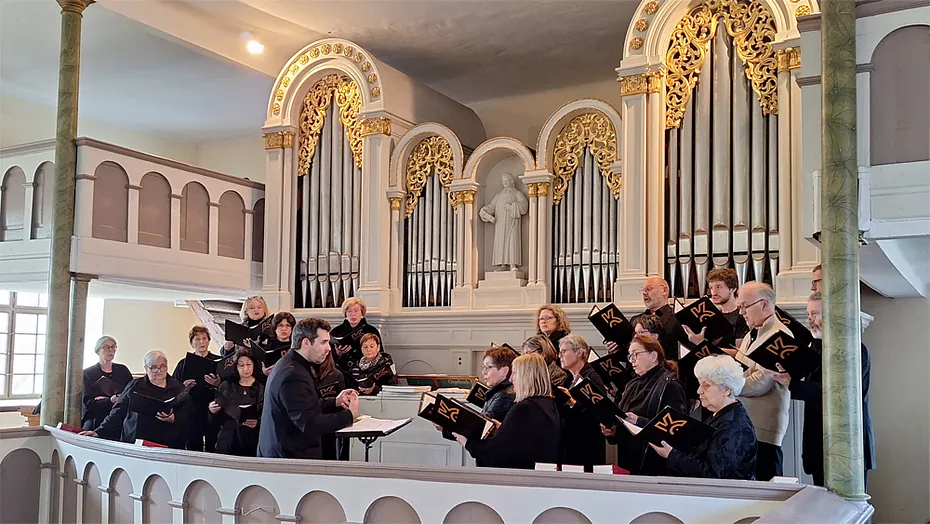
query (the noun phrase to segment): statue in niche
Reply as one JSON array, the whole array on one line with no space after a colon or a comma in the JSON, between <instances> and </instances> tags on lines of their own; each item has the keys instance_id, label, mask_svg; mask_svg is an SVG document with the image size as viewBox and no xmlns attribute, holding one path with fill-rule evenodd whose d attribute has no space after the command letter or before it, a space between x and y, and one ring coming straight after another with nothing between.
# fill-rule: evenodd
<instances>
[{"instance_id":1,"label":"statue in niche","mask_svg":"<svg viewBox=\"0 0 930 524\"><path fill-rule=\"evenodd\" d=\"M522 262L522 250L521 219L528 211L528 199L522 192L515 187L514 176L510 173L505 173L500 176L503 187L498 194L494 196L490 203L479 210L479 216L481 220L495 225L494 245L491 263L501 271L516 270Z\"/></svg>"}]
</instances>

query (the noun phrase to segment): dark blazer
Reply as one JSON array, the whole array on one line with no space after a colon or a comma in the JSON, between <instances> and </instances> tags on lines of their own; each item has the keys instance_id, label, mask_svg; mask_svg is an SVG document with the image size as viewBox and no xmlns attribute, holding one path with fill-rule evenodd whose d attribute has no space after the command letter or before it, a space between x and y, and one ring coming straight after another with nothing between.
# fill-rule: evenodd
<instances>
[{"instance_id":1,"label":"dark blazer","mask_svg":"<svg viewBox=\"0 0 930 524\"><path fill-rule=\"evenodd\" d=\"M565 407L561 409L562 421L561 464L585 466L586 470L591 470L592 466L606 464L606 440L601 431L599 419L592 409L587 409L576 403L575 407ZM606 391L603 381L591 365L586 363L579 373L597 386ZM570 382L566 387L574 383L577 379L569 374Z\"/></svg>"},{"instance_id":2,"label":"dark blazer","mask_svg":"<svg viewBox=\"0 0 930 524\"><path fill-rule=\"evenodd\" d=\"M377 336L383 353L385 350L380 332L377 328L367 323L367 320L363 317L357 325L353 328L346 319L339 325L334 327L331 333L333 348L333 356L336 366L343 374L349 388L356 389L357 385L351 374L351 370L363 356L361 350L361 338L366 334L370 333ZM348 344L349 349L342 349ZM344 343L339 345L339 341Z\"/></svg>"},{"instance_id":3,"label":"dark blazer","mask_svg":"<svg viewBox=\"0 0 930 524\"><path fill-rule=\"evenodd\" d=\"M485 403L482 409L483 414L497 421L503 421L515 403L515 394L514 387L509 380L505 380L489 390L486 395Z\"/></svg>"},{"instance_id":4,"label":"dark blazer","mask_svg":"<svg viewBox=\"0 0 930 524\"><path fill-rule=\"evenodd\" d=\"M193 404L198 408L208 406L215 396L216 388L207 384L202 377L193 377L197 379L197 383L190 392ZM184 382L185 367L187 360L186 356L179 360L173 373L172 377L180 382ZM205 358L214 362L219 362L223 358L219 355L208 352Z\"/></svg>"},{"instance_id":5,"label":"dark blazer","mask_svg":"<svg viewBox=\"0 0 930 524\"><path fill-rule=\"evenodd\" d=\"M110 412L114 404L110 401L109 397L105 399L95 400L96 396L104 396L93 384L104 375L121 387L121 391L133 378L131 372L124 364L113 363L111 373L104 373L98 363L83 370L82 415L82 427L86 430L92 430L98 426Z\"/></svg>"},{"instance_id":6,"label":"dark blazer","mask_svg":"<svg viewBox=\"0 0 930 524\"><path fill-rule=\"evenodd\" d=\"M147 377L136 378L129 382L107 416L94 431L104 438L131 443L138 439L148 440L177 449L184 449L192 408L189 396L180 382L168 375L166 387L161 388L151 384ZM134 390L154 398L167 400L173 397L183 400L173 410L176 419L173 423L161 422L154 415L139 413L131 409L131 394Z\"/></svg>"},{"instance_id":7,"label":"dark blazer","mask_svg":"<svg viewBox=\"0 0 930 524\"><path fill-rule=\"evenodd\" d=\"M312 364L297 351L290 351L278 361L267 382L261 421L258 448L258 457L322 459L321 436L349 426L353 422L352 412L335 407L335 399L321 400L318 395L316 384L311 371Z\"/></svg>"},{"instance_id":8,"label":"dark blazer","mask_svg":"<svg viewBox=\"0 0 930 524\"><path fill-rule=\"evenodd\" d=\"M559 457L560 419L554 400L547 397L529 397L515 404L504 419L495 434L486 439L480 440L470 439L466 444L466 449L482 466L522 469L534 469L536 463L555 463Z\"/></svg>"},{"instance_id":9,"label":"dark blazer","mask_svg":"<svg viewBox=\"0 0 930 524\"><path fill-rule=\"evenodd\" d=\"M674 448L667 460L668 468L680 476L704 478L747 480L754 480L756 465L757 441L754 428L748 414L742 404L738 400L716 413L707 423L716 430L709 438L688 454Z\"/></svg>"},{"instance_id":10,"label":"dark blazer","mask_svg":"<svg viewBox=\"0 0 930 524\"><path fill-rule=\"evenodd\" d=\"M223 409L215 415L219 426L216 445L216 450L220 453L241 456L255 456L258 440L259 428L250 428L241 424L239 420L239 405L255 405L261 414L264 395L264 386L256 379L251 386L242 386L238 382L226 381L220 384L215 397L216 401Z\"/></svg>"},{"instance_id":11,"label":"dark blazer","mask_svg":"<svg viewBox=\"0 0 930 524\"><path fill-rule=\"evenodd\" d=\"M671 306L666 305L653 312L648 310L630 319L631 323L637 318L644 315L656 315L661 322L663 331L660 335L660 342L663 348L667 360L676 361L679 359L679 342L687 347L691 346L686 335Z\"/></svg>"},{"instance_id":12,"label":"dark blazer","mask_svg":"<svg viewBox=\"0 0 930 524\"><path fill-rule=\"evenodd\" d=\"M804 425L802 435L802 462L805 472L817 478L823 478L823 413L822 390L822 367L818 366L814 371L799 379L793 377L789 385L789 390L793 399L804 401ZM869 352L863 343L861 347L861 375L864 458L866 470L877 468L874 437L869 408L870 364ZM811 349L822 355L822 340L814 339L811 344Z\"/></svg>"}]
</instances>

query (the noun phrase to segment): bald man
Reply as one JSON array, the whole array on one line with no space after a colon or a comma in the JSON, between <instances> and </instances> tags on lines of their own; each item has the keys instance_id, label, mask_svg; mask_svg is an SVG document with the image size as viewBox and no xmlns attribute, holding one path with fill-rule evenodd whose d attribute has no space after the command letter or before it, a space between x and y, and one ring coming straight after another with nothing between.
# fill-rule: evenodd
<instances>
[{"instance_id":1,"label":"bald man","mask_svg":"<svg viewBox=\"0 0 930 524\"><path fill-rule=\"evenodd\" d=\"M752 354L770 337L779 331L792 335L789 329L780 321L775 313L775 292L769 285L759 282L749 282L739 289L737 301L738 309L750 329L749 335L743 338L738 350L723 349L747 367L744 373L746 382L738 399L745 407L754 426L758 442L756 468L756 480L767 481L783 474L783 453L781 447L782 441L787 431L790 394L786 385L776 381L774 373L756 364L752 359Z\"/></svg>"},{"instance_id":2,"label":"bald man","mask_svg":"<svg viewBox=\"0 0 930 524\"><path fill-rule=\"evenodd\" d=\"M662 333L660 333L660 340L667 360L677 361L679 357L679 342L688 344L686 336L679 321L675 315L672 307L668 305L670 291L668 283L660 277L648 277L641 288L643 302L647 309L642 313L633 317L630 323L634 323L636 319L646 315L654 315L658 317L662 327Z\"/></svg>"}]
</instances>

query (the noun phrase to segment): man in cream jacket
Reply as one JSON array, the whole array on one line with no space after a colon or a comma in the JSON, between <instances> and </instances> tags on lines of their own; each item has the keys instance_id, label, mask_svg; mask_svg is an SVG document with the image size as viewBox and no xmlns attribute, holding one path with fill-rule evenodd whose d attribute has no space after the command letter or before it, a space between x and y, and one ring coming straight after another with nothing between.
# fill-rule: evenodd
<instances>
[{"instance_id":1,"label":"man in cream jacket","mask_svg":"<svg viewBox=\"0 0 930 524\"><path fill-rule=\"evenodd\" d=\"M752 353L778 330L790 335L791 331L780 322L775 312L775 292L769 285L759 282L749 282L740 288L737 300L739 311L751 329L750 334L742 339L739 350L727 351L747 368L744 373L746 382L738 399L745 407L755 428L758 441L756 480L767 481L783 474L783 455L781 444L787 431L790 394L786 386L775 381L773 372L758 365L752 360Z\"/></svg>"}]
</instances>

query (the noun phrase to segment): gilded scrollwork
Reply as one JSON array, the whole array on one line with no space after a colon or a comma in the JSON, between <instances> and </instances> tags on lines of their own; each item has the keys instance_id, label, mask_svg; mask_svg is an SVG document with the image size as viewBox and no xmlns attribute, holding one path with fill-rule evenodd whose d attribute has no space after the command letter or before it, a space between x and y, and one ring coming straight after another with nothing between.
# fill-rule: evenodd
<instances>
[{"instance_id":1,"label":"gilded scrollwork","mask_svg":"<svg viewBox=\"0 0 930 524\"><path fill-rule=\"evenodd\" d=\"M442 136L431 136L420 141L412 150L406 161L405 176L406 185L405 216L410 217L417 206L419 198L426 184L428 175L435 174L446 191L450 204L454 207L455 203L449 187L454 175L454 160L452 148L448 141Z\"/></svg>"},{"instance_id":2,"label":"gilded scrollwork","mask_svg":"<svg viewBox=\"0 0 930 524\"><path fill-rule=\"evenodd\" d=\"M617 156L617 136L612 124L605 115L598 113L587 113L575 117L564 126L556 138L553 155L553 203L558 204L568 188L568 184L581 162L586 147L590 149L596 163L614 197L619 200L622 181L621 173L615 173L609 168ZM537 186L537 194L545 196L548 192L548 187L544 193L542 187Z\"/></svg>"},{"instance_id":3,"label":"gilded scrollwork","mask_svg":"<svg viewBox=\"0 0 930 524\"><path fill-rule=\"evenodd\" d=\"M326 112L334 100L339 110L340 120L344 127L347 140L352 151L356 166L362 167L362 145L361 124L358 118L358 114L361 107L361 95L358 85L346 76L335 74L323 77L311 88L304 99L299 121L300 145L298 152L298 176L309 173L311 164L325 119Z\"/></svg>"},{"instance_id":4,"label":"gilded scrollwork","mask_svg":"<svg viewBox=\"0 0 930 524\"><path fill-rule=\"evenodd\" d=\"M679 127L689 100L697 83L719 21L722 20L736 50L737 55L745 66L746 75L759 98L763 114L776 114L778 110L776 52L772 46L776 33L774 18L765 6L757 0L707 0L690 11L678 23L672 34L666 58L667 69L666 128Z\"/></svg>"}]
</instances>

